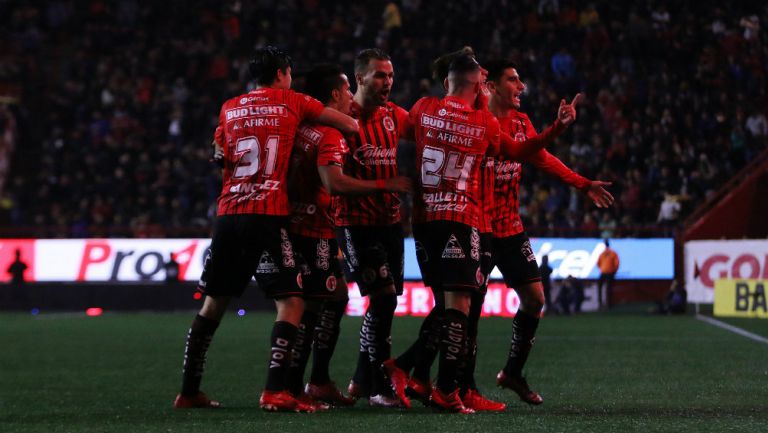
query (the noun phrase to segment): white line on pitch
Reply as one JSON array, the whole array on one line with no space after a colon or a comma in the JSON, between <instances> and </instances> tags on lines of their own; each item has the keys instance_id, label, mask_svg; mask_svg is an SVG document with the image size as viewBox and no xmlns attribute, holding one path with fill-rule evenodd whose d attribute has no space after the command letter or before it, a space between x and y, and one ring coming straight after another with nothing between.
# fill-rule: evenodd
<instances>
[{"instance_id":1,"label":"white line on pitch","mask_svg":"<svg viewBox=\"0 0 768 433\"><path fill-rule=\"evenodd\" d=\"M696 319L703 321L712 325L729 331L761 343L768 344L768 339L759 335L752 333L737 327L706 316L700 315L696 315Z\"/></svg>"}]
</instances>

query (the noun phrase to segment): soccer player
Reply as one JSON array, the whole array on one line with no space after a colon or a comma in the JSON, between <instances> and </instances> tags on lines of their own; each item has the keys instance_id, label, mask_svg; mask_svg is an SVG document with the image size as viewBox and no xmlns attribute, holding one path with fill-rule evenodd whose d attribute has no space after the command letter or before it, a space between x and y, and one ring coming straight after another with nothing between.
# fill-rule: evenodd
<instances>
[{"instance_id":1,"label":"soccer player","mask_svg":"<svg viewBox=\"0 0 768 433\"><path fill-rule=\"evenodd\" d=\"M480 393L475 382L474 373L477 350L477 336L479 320L487 288L488 278L492 269L492 218L495 173L493 157L485 156L482 160L479 181L481 186L480 193L483 210L479 228L480 238L482 283L477 291L472 292L467 329L467 342L465 363L460 366L458 377L461 399L465 406L476 411L503 411L507 405L486 398ZM426 283L432 287L436 304L423 323L417 341L405 352L392 362L401 370L407 372L413 368L413 374L407 382L407 394L428 404L431 386L429 382L431 366L438 352L438 345L444 310L444 302L440 287ZM554 125L541 134L524 141L515 141L502 131L501 135L502 142L513 151L508 157L521 160L550 142L575 120L575 110L562 110ZM470 46L442 56L433 62L433 78L447 87L447 78L451 61L461 55L476 56ZM487 109L487 100L484 88L475 102L476 108ZM392 385L396 391L400 391L400 384L393 381ZM487 74L487 70L481 69L481 73Z\"/></svg>"},{"instance_id":2,"label":"soccer player","mask_svg":"<svg viewBox=\"0 0 768 433\"><path fill-rule=\"evenodd\" d=\"M498 266L508 287L514 288L521 301L520 308L513 320L513 332L509 354L506 365L497 375L497 385L510 389L518 394L522 401L534 405L543 403L542 397L530 389L522 371L532 347L544 301L544 293L538 266L529 240L523 228L519 212L519 185L521 173L521 163L501 157L495 163L495 187L493 217L493 266ZM487 86L490 94L489 108L498 120L503 130L520 142L537 134L527 115L520 111L520 97L525 89L525 84L521 81L515 65L505 61L493 61L485 64L488 74ZM543 149L525 159L536 167L556 176L566 183L584 191L599 208L609 207L613 201L612 195L603 188L611 183L599 181L591 181L570 170L558 159ZM563 111L572 110L578 101L578 94L570 105L561 100L559 116Z\"/></svg>"},{"instance_id":3,"label":"soccer player","mask_svg":"<svg viewBox=\"0 0 768 433\"><path fill-rule=\"evenodd\" d=\"M305 119L335 127L346 133L354 133L359 129L355 120L307 96L290 90L292 62L288 55L273 47L257 49L249 69L258 86L254 90L226 101L221 108L214 144L222 151L223 182L210 250L200 281L200 288L207 296L188 333L184 357L182 390L173 403L175 408L212 408L220 406L219 402L209 399L200 389L207 351L231 298L240 295L254 275L264 293L275 301L277 313L271 336L271 351L265 388L261 395L260 406L268 411L313 411L314 407L299 402L288 391L287 375L294 341L304 308L301 277L287 229L290 210L286 185L287 172L297 126Z\"/></svg>"},{"instance_id":4,"label":"soccer player","mask_svg":"<svg viewBox=\"0 0 768 433\"><path fill-rule=\"evenodd\" d=\"M293 210L289 229L295 249L304 260L306 266L303 272L304 296L306 306L297 335L290 372L290 391L300 400L310 404L320 401L334 405L347 406L354 404L355 400L345 396L339 391L329 376L329 364L339 336L341 319L345 312L348 300L347 287L336 254L339 250L333 223L332 194L351 196L381 192L410 192L411 180L401 176L388 178L381 181L356 179L343 174L342 169L347 150L345 138L337 129L305 121L298 129L289 176L289 197ZM330 107L345 114L349 113L353 97L348 80L340 65L322 64L316 66L307 74L305 92ZM303 376L311 352L314 357L310 381L304 389Z\"/></svg>"},{"instance_id":5,"label":"soccer player","mask_svg":"<svg viewBox=\"0 0 768 433\"><path fill-rule=\"evenodd\" d=\"M391 327L398 296L403 291L403 232L400 220L400 200L396 193L383 192L356 198L339 197L336 214L337 238L341 247L347 269L357 283L362 295L369 297L369 304L362 323L357 367L348 388L349 395L356 398L368 397L370 406L399 407L402 403L393 396L387 379L381 369L382 363L391 356ZM394 71L389 55L376 48L362 50L355 58L355 80L357 86L351 108L352 115L359 123L360 133L349 142L349 155L344 166L344 174L357 179L374 181L382 185L386 179L397 176L396 152L399 139L412 135L406 111L388 100L394 80Z\"/></svg>"}]
</instances>

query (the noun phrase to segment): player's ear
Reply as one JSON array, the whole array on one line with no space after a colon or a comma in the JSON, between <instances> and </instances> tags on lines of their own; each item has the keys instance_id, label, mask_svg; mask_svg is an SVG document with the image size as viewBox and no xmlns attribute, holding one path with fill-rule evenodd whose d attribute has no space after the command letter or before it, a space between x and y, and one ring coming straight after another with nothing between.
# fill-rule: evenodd
<instances>
[{"instance_id":1,"label":"player's ear","mask_svg":"<svg viewBox=\"0 0 768 433\"><path fill-rule=\"evenodd\" d=\"M494 82L495 81L489 80L485 82L487 88L491 93L495 93L496 91L496 83Z\"/></svg>"},{"instance_id":2,"label":"player's ear","mask_svg":"<svg viewBox=\"0 0 768 433\"><path fill-rule=\"evenodd\" d=\"M443 86L445 90L448 90L449 88L449 81L447 77L443 80Z\"/></svg>"},{"instance_id":3,"label":"player's ear","mask_svg":"<svg viewBox=\"0 0 768 433\"><path fill-rule=\"evenodd\" d=\"M335 103L341 101L342 97L342 91L339 89L332 89L331 96L331 100Z\"/></svg>"},{"instance_id":4,"label":"player's ear","mask_svg":"<svg viewBox=\"0 0 768 433\"><path fill-rule=\"evenodd\" d=\"M364 74L358 73L356 71L355 76L355 80L358 85L363 85L364 83Z\"/></svg>"}]
</instances>

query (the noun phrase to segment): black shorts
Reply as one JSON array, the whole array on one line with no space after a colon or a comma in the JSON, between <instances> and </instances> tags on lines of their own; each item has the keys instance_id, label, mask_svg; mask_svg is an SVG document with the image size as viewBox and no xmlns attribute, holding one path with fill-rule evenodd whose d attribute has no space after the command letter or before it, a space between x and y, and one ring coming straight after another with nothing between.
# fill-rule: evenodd
<instances>
[{"instance_id":1,"label":"black shorts","mask_svg":"<svg viewBox=\"0 0 768 433\"><path fill-rule=\"evenodd\" d=\"M541 281L539 269L530 241L525 232L512 236L493 239L493 266L497 266L502 274L506 285L513 289L523 285Z\"/></svg>"},{"instance_id":2,"label":"black shorts","mask_svg":"<svg viewBox=\"0 0 768 433\"><path fill-rule=\"evenodd\" d=\"M337 238L343 254L346 267L353 280L357 283L361 294L366 295L387 285L394 285L398 296L403 293L404 242L402 226L398 223L390 226L355 226L341 227L337 229Z\"/></svg>"},{"instance_id":3,"label":"black shorts","mask_svg":"<svg viewBox=\"0 0 768 433\"><path fill-rule=\"evenodd\" d=\"M480 244L481 252L480 267L483 278L483 281L479 288L482 293L486 293L487 291L490 275L494 267L493 256L493 238L492 233L480 233Z\"/></svg>"},{"instance_id":4,"label":"black shorts","mask_svg":"<svg viewBox=\"0 0 768 433\"><path fill-rule=\"evenodd\" d=\"M300 263L305 299L328 299L333 298L338 287L345 288L344 284L338 283L343 275L337 258L338 250L338 241L334 238L315 238L292 234L291 238Z\"/></svg>"},{"instance_id":5,"label":"black shorts","mask_svg":"<svg viewBox=\"0 0 768 433\"><path fill-rule=\"evenodd\" d=\"M206 258L198 289L209 296L241 296L253 276L267 297L278 299L290 296L299 296L303 293L300 273L287 230L288 221L287 217L245 214L218 216L214 224L214 231L209 254Z\"/></svg>"},{"instance_id":6,"label":"black shorts","mask_svg":"<svg viewBox=\"0 0 768 433\"><path fill-rule=\"evenodd\" d=\"M479 233L477 229L468 225L450 221L434 221L429 223L415 224L413 228L417 258L425 285L429 286L435 291L462 291L473 292L478 291L484 280L481 264L481 242Z\"/></svg>"}]
</instances>

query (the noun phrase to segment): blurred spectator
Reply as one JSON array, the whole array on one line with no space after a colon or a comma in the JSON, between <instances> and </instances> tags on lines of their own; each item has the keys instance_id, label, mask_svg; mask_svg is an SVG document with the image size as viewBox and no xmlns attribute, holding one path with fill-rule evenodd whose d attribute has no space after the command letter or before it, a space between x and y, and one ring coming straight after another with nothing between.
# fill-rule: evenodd
<instances>
[{"instance_id":1,"label":"blurred spectator","mask_svg":"<svg viewBox=\"0 0 768 433\"><path fill-rule=\"evenodd\" d=\"M21 252L18 248L15 251L15 260L11 264L7 270L7 272L11 277L10 284L13 286L21 286L25 284L25 278L24 274L28 268L28 266L21 258Z\"/></svg>"},{"instance_id":2,"label":"blurred spectator","mask_svg":"<svg viewBox=\"0 0 768 433\"><path fill-rule=\"evenodd\" d=\"M685 314L687 309L687 292L683 284L676 279L671 282L670 289L664 299L658 302L657 311L660 314Z\"/></svg>"},{"instance_id":3,"label":"blurred spectator","mask_svg":"<svg viewBox=\"0 0 768 433\"><path fill-rule=\"evenodd\" d=\"M681 208L682 207L677 195L666 193L664 195L664 199L660 205L659 214L658 212L657 222L666 227L674 227L677 223Z\"/></svg>"},{"instance_id":4,"label":"blurred spectator","mask_svg":"<svg viewBox=\"0 0 768 433\"><path fill-rule=\"evenodd\" d=\"M173 253L170 253L168 262L164 264L165 275L165 279L166 283L171 284L179 282L180 270L179 263L175 259Z\"/></svg>"}]
</instances>

